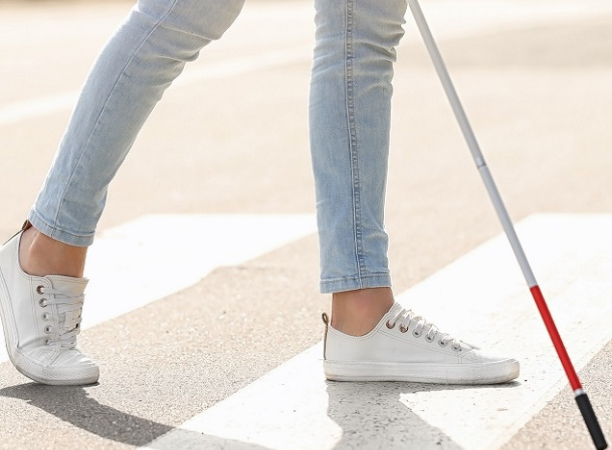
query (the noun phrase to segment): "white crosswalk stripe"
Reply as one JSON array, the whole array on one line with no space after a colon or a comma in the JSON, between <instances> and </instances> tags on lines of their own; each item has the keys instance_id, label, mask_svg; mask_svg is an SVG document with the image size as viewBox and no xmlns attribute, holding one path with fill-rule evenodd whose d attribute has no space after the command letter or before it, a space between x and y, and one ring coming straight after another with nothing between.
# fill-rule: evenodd
<instances>
[{"instance_id":1,"label":"white crosswalk stripe","mask_svg":"<svg viewBox=\"0 0 612 450\"><path fill-rule=\"evenodd\" d=\"M321 368L322 346L318 344L227 399L217 404L144 448L162 450L179 448L301 450L332 450L343 440L347 448L358 448L357 442L368 442L368 448L404 449L436 450L443 440L446 448L473 450L497 449L568 383L504 237L500 236L476 249L398 297L403 304L430 315L443 330L458 330L461 336L518 358L522 364L522 374L514 384L489 387L464 387L430 386L406 383L325 383ZM580 369L612 336L608 321L612 314L612 305L607 299L612 287L612 242L609 238L612 216L539 215L528 218L517 227L550 304L550 308L576 367Z\"/></svg>"}]
</instances>

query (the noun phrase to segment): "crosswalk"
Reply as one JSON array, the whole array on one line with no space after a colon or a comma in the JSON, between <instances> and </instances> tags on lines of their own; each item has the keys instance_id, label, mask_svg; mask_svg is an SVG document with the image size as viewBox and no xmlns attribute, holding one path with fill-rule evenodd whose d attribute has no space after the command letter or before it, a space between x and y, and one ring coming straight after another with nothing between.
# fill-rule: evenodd
<instances>
[{"instance_id":1,"label":"crosswalk","mask_svg":"<svg viewBox=\"0 0 612 450\"><path fill-rule=\"evenodd\" d=\"M315 345L244 388L144 446L142 450L206 449L215 450L321 450L362 448L413 449L497 450L562 390L571 395L559 363L504 236L499 235L398 296L398 301L435 320L442 330L518 358L522 365L520 378L509 385L486 387L429 386L410 383L338 383L325 381L321 368L322 342ZM183 215L145 216L102 233L91 252L87 274L93 278L88 297L86 328L120 316L194 284L216 268L240 264L315 232L313 215ZM609 319L612 315L609 293L612 289L612 241L608 236L612 225L612 215L549 215L533 215L518 224L517 230L549 302L549 306L576 367L579 371L612 337ZM585 449L589 440L585 430Z\"/></svg>"},{"instance_id":2,"label":"crosswalk","mask_svg":"<svg viewBox=\"0 0 612 450\"><path fill-rule=\"evenodd\" d=\"M441 329L455 331L463 338L517 357L522 366L520 379L508 385L484 387L427 386L409 383L337 383L325 381L321 368L322 344L318 344L292 359L247 387L189 420L179 427L141 448L158 450L192 448L220 449L320 450L350 448L491 450L499 448L563 389L569 389L559 362L503 236L498 236L397 297L400 302L435 319ZM612 314L612 304L609 300L612 282L608 275L612 269L612 242L609 238L612 216L535 215L520 223L517 228L541 284L548 294L551 310L577 370L582 368L612 337L608 321ZM585 449L589 443L585 429Z\"/></svg>"},{"instance_id":3,"label":"crosswalk","mask_svg":"<svg viewBox=\"0 0 612 450\"><path fill-rule=\"evenodd\" d=\"M521 376L512 384L489 387L427 386L409 383L327 383L321 369L322 343L315 345L233 395L211 407L141 449L163 450L196 448L217 449L324 450L336 448L438 449L497 450L564 388L569 391L564 374L504 237L497 236L397 297L399 301L435 321L440 328L466 340L516 357L521 363ZM105 232L91 250L88 273L92 278L85 328L107 321L195 284L215 268L240 264L316 231L312 215L167 216L147 216ZM612 312L609 294L612 290L612 264L611 215L534 215L516 226L535 272L549 300L549 306L578 371L612 338L612 329L607 325ZM364 447L356 446L357 441L369 443ZM0 362L7 361L3 352Z\"/></svg>"}]
</instances>

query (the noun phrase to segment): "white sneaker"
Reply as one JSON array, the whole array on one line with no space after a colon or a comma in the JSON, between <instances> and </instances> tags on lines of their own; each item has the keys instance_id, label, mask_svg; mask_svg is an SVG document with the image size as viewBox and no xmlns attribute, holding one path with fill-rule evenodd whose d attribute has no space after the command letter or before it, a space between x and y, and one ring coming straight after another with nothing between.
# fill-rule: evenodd
<instances>
[{"instance_id":1,"label":"white sneaker","mask_svg":"<svg viewBox=\"0 0 612 450\"><path fill-rule=\"evenodd\" d=\"M399 381L446 384L492 384L508 382L519 376L519 364L515 359L483 352L478 348L440 332L436 326L428 322L423 318L395 303L373 330L364 336L356 337L345 334L331 327L327 315L322 315L326 326L324 349L324 371L327 379L341 381Z\"/></svg>"},{"instance_id":2,"label":"white sneaker","mask_svg":"<svg viewBox=\"0 0 612 450\"><path fill-rule=\"evenodd\" d=\"M9 356L11 361L20 372L31 379L40 383L54 385L81 385L95 383L99 377L99 368L92 360L84 356L76 347L76 337L80 331L81 315L87 279L62 276L49 276L43 277L31 276L22 271L19 262L19 244L22 233L20 232L5 244L0 250L0 312Z\"/></svg>"}]
</instances>

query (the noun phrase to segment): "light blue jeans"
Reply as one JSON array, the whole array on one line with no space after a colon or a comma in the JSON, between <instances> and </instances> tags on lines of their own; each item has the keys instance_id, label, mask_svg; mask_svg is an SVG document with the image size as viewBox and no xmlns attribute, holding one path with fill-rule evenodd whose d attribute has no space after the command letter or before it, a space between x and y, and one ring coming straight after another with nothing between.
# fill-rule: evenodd
<instances>
[{"instance_id":1,"label":"light blue jeans","mask_svg":"<svg viewBox=\"0 0 612 450\"><path fill-rule=\"evenodd\" d=\"M315 0L317 32L310 101L311 148L317 195L317 212L321 251L321 292L334 292L391 285L387 256L388 240L384 225L384 204L389 144L391 85L395 48L402 37L406 0ZM93 242L96 227L105 205L108 187L133 144L139 131L165 90L182 71L186 63L197 58L201 49L213 40L219 39L239 14L245 0L139 0L122 26L105 47L86 82L46 180L28 219L42 233L69 245L88 246Z\"/></svg>"}]
</instances>

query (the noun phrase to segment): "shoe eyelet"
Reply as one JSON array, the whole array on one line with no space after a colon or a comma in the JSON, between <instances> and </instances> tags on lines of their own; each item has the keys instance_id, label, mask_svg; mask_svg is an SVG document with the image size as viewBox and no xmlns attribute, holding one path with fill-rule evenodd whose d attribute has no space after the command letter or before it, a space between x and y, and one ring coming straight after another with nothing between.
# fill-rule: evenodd
<instances>
[{"instance_id":1,"label":"shoe eyelet","mask_svg":"<svg viewBox=\"0 0 612 450\"><path fill-rule=\"evenodd\" d=\"M452 348L452 350L457 352L461 352L462 350L461 346L457 346L453 345Z\"/></svg>"},{"instance_id":2,"label":"shoe eyelet","mask_svg":"<svg viewBox=\"0 0 612 450\"><path fill-rule=\"evenodd\" d=\"M49 321L51 319L51 315L49 313L45 313L42 315L42 319L45 321Z\"/></svg>"},{"instance_id":3,"label":"shoe eyelet","mask_svg":"<svg viewBox=\"0 0 612 450\"><path fill-rule=\"evenodd\" d=\"M50 334L52 332L52 328L51 326L47 326L44 328L44 332L48 334Z\"/></svg>"},{"instance_id":4,"label":"shoe eyelet","mask_svg":"<svg viewBox=\"0 0 612 450\"><path fill-rule=\"evenodd\" d=\"M412 333L412 335L416 338L420 338L421 334L420 332L419 332L415 329Z\"/></svg>"},{"instance_id":5,"label":"shoe eyelet","mask_svg":"<svg viewBox=\"0 0 612 450\"><path fill-rule=\"evenodd\" d=\"M441 338L438 342L438 345L441 347L446 347L448 345L448 341L443 341Z\"/></svg>"},{"instance_id":6,"label":"shoe eyelet","mask_svg":"<svg viewBox=\"0 0 612 450\"><path fill-rule=\"evenodd\" d=\"M36 292L41 295L43 294L43 292L44 286L40 285L38 287L37 285Z\"/></svg>"},{"instance_id":7,"label":"shoe eyelet","mask_svg":"<svg viewBox=\"0 0 612 450\"><path fill-rule=\"evenodd\" d=\"M43 308L45 308L47 306L48 302L49 301L45 298L43 298L39 300L39 306Z\"/></svg>"},{"instance_id":8,"label":"shoe eyelet","mask_svg":"<svg viewBox=\"0 0 612 450\"><path fill-rule=\"evenodd\" d=\"M386 327L389 329L393 329L395 326L395 324L390 324L390 323L388 320L386 323Z\"/></svg>"},{"instance_id":9,"label":"shoe eyelet","mask_svg":"<svg viewBox=\"0 0 612 450\"><path fill-rule=\"evenodd\" d=\"M400 324L399 331L402 333L406 333L408 330L408 328L401 325Z\"/></svg>"},{"instance_id":10,"label":"shoe eyelet","mask_svg":"<svg viewBox=\"0 0 612 450\"><path fill-rule=\"evenodd\" d=\"M52 344L51 340L47 339L45 342L45 346L46 345L48 346Z\"/></svg>"},{"instance_id":11,"label":"shoe eyelet","mask_svg":"<svg viewBox=\"0 0 612 450\"><path fill-rule=\"evenodd\" d=\"M430 343L434 342L435 338L434 337L430 337L426 335L425 340Z\"/></svg>"}]
</instances>

